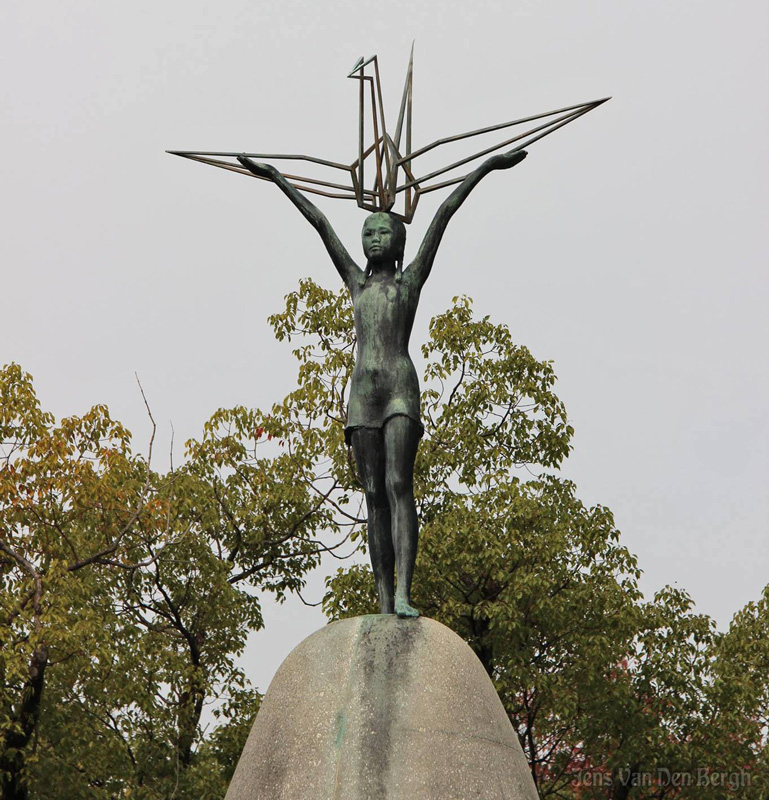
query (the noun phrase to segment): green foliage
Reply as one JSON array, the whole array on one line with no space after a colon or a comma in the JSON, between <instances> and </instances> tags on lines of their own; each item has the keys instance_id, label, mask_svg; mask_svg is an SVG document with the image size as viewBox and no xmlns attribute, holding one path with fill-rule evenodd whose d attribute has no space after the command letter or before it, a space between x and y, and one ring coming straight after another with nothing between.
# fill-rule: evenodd
<instances>
[{"instance_id":1,"label":"green foliage","mask_svg":"<svg viewBox=\"0 0 769 800\"><path fill-rule=\"evenodd\" d=\"M422 405L427 431L423 456L430 468L430 485L440 488L443 482L457 479L469 488L506 481L513 467L534 462L547 467L557 466L568 453L573 430L567 421L565 408L552 390L556 380L551 363L537 361L525 347L515 345L506 326L492 324L487 317L474 321L469 298L455 298L452 309L430 320L430 340L421 349L427 361Z\"/></svg>"},{"instance_id":2,"label":"green foliage","mask_svg":"<svg viewBox=\"0 0 769 800\"><path fill-rule=\"evenodd\" d=\"M65 419L56 427L51 415L41 411L29 376L13 364L0 371L0 433L2 468L0 475L0 673L3 690L0 699L0 759L5 792L14 797L12 785L43 757L28 747L36 729L48 669L74 660L97 661L110 650L112 638L120 627L112 601L117 574L97 574L96 565L112 564L135 548L134 526L144 509L148 474L145 463L129 454L129 433L110 417L105 407L97 406L83 416Z\"/></svg>"},{"instance_id":3,"label":"green foliage","mask_svg":"<svg viewBox=\"0 0 769 800\"><path fill-rule=\"evenodd\" d=\"M769 585L758 600L747 604L734 618L727 632L718 639L714 654L710 705L713 709L711 724L713 730L727 733L714 750L720 756L721 771L733 771L735 765L755 778L749 787L741 787L739 796L748 800L764 800L769 793L769 671ZM711 797L718 797L714 789Z\"/></svg>"},{"instance_id":4,"label":"green foliage","mask_svg":"<svg viewBox=\"0 0 769 800\"><path fill-rule=\"evenodd\" d=\"M101 407L57 423L41 410L29 376L14 364L0 371L2 464L0 480L0 755L5 797L88 798L221 798L260 699L235 663L249 632L263 627L258 592L268 590L280 596L303 585L303 576L327 546L314 539L318 527L331 529L334 521L304 477L308 463L278 447L270 454L256 453L257 443L271 435L252 424L264 415L239 409L218 412L206 426L201 441L189 443L189 460L179 469L162 476L151 469L149 461L131 452L131 435ZM213 730L201 729L204 706L215 707Z\"/></svg>"},{"instance_id":5,"label":"green foliage","mask_svg":"<svg viewBox=\"0 0 769 800\"><path fill-rule=\"evenodd\" d=\"M325 552L365 551L365 512L356 473L342 434L355 351L352 313L346 294L331 292L306 279L271 320L277 338L292 343L298 363L298 387L268 411L239 407L217 411L188 445L185 464L163 475L131 450L131 435L101 407L58 423L40 408L30 377L13 364L0 371L0 761L6 797L63 800L125 798L190 800L222 798L260 700L236 664L249 632L263 627L259 594L297 592ZM451 309L431 320L422 399L425 433L414 470L421 531L414 600L423 612L454 629L470 643L494 682L532 767L541 796L584 800L765 798L769 716L769 591L737 615L725 635L695 610L687 593L667 587L646 602L639 591L637 559L623 547L610 510L581 503L574 485L554 473L569 451L573 430L556 394L553 367L513 342L507 327L474 317L469 299L456 297ZM373 580L369 568L353 565L328 578L325 608L331 618L377 612ZM206 705L213 706L214 723L202 727Z\"/></svg>"}]
</instances>

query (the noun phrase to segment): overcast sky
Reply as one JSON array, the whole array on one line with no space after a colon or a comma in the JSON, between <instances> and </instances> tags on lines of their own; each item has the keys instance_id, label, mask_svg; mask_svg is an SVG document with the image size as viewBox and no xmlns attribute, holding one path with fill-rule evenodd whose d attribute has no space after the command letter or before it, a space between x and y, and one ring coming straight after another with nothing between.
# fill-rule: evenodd
<instances>
[{"instance_id":1,"label":"overcast sky","mask_svg":"<svg viewBox=\"0 0 769 800\"><path fill-rule=\"evenodd\" d=\"M5 0L0 11L2 264L4 273L0 361L17 361L33 375L44 407L62 417L104 402L134 433L137 447L144 448L150 431L133 375L138 371L161 431L157 468L165 468L172 420L178 454L216 408L240 404L268 407L294 386L295 372L289 348L274 341L266 319L305 275L333 288L340 284L316 234L274 187L163 154L168 149L304 152L348 163L356 156L356 84L345 77L359 56L379 55L388 117L395 120L411 42L415 40L414 147L449 134L610 95L612 101L534 146L522 166L487 178L451 223L423 298L411 345L416 356L431 316L444 310L457 293L474 297L476 313L509 325L516 340L556 366L558 389L576 429L575 449L564 470L585 502L610 506L627 546L639 556L647 595L669 582L683 588L722 626L769 581L769 423L767 225L769 207L768 6L763 0L507 1L388 2L146 2ZM279 609L268 603L267 630L254 636L244 661L262 691L286 653L324 620L321 614L293 600ZM364 212L342 201L319 202L355 256ZM412 256L441 196L425 196L408 234ZM307 594L319 599L321 575Z\"/></svg>"}]
</instances>

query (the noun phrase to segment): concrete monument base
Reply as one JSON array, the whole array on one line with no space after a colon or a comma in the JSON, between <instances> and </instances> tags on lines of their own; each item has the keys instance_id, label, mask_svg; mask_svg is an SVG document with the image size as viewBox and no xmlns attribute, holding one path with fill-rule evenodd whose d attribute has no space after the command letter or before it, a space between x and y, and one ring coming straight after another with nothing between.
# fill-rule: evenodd
<instances>
[{"instance_id":1,"label":"concrete monument base","mask_svg":"<svg viewBox=\"0 0 769 800\"><path fill-rule=\"evenodd\" d=\"M226 800L537 800L537 794L522 750L492 683L478 659L465 642L439 622L424 618L409 620L390 615L373 615L334 622L310 636L292 651L277 672L264 699L226 795Z\"/></svg>"}]
</instances>

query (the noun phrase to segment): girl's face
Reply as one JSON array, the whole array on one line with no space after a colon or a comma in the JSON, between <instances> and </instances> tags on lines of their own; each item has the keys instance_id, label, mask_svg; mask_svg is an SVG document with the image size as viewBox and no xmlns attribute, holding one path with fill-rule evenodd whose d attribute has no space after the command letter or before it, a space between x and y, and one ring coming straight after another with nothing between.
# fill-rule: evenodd
<instances>
[{"instance_id":1,"label":"girl's face","mask_svg":"<svg viewBox=\"0 0 769 800\"><path fill-rule=\"evenodd\" d=\"M394 262L398 256L398 242L389 215L382 213L374 213L367 218L363 226L362 237L363 250L367 260L377 262Z\"/></svg>"}]
</instances>

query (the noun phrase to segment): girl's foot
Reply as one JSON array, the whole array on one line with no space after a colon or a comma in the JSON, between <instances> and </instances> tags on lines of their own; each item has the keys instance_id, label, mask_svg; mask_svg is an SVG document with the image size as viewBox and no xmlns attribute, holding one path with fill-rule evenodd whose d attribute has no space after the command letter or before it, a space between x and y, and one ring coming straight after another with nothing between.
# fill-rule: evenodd
<instances>
[{"instance_id":1,"label":"girl's foot","mask_svg":"<svg viewBox=\"0 0 769 800\"><path fill-rule=\"evenodd\" d=\"M395 605L395 612L399 617L406 618L415 618L420 616L420 612L404 600L396 598Z\"/></svg>"}]
</instances>

